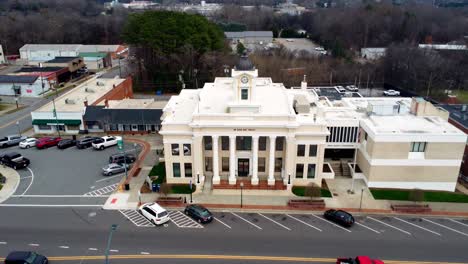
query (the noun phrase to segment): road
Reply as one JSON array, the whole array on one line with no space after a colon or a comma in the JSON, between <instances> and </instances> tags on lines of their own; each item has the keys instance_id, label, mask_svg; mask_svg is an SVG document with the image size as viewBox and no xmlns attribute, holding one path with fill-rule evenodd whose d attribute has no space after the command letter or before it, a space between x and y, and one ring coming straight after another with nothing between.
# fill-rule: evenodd
<instances>
[{"instance_id":1,"label":"road","mask_svg":"<svg viewBox=\"0 0 468 264\"><path fill-rule=\"evenodd\" d=\"M167 259L171 259L170 263L264 263L273 261L280 263L306 262L313 263L332 263L336 256L370 255L384 259L388 263L417 263L422 260L431 263L467 263L466 246L468 239L466 219L452 223L446 219L416 219L409 217L397 217L409 224L391 217L371 216L395 227L400 227L400 231L375 223L364 216L357 217L359 223L366 226L355 226L349 231L343 230L325 221L318 216L300 215L259 214L236 212L214 212L216 221L201 228L196 222L190 223L180 211L170 211L173 221L164 226L156 227L145 224L144 220L124 216L118 211L108 211L94 208L0 207L0 256L5 256L10 250L34 250L49 256L57 257L53 263L97 263L102 261L111 224L118 224L117 230L113 234L110 255L121 260L111 263L167 263ZM452 228L452 230L435 225L431 222ZM121 259L141 259L127 262ZM262 256L267 256L273 259L266 259Z\"/></svg>"}]
</instances>

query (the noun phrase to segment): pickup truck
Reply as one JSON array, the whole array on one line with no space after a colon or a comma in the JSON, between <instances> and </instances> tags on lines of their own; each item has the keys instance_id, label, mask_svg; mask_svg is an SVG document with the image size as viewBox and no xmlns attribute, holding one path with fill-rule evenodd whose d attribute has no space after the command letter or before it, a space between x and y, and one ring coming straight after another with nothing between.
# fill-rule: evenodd
<instances>
[{"instance_id":1,"label":"pickup truck","mask_svg":"<svg viewBox=\"0 0 468 264\"><path fill-rule=\"evenodd\" d=\"M95 149L102 150L105 148L112 146L117 145L118 140L122 140L122 138L118 136L105 136L98 139L94 140L92 144L93 148Z\"/></svg>"},{"instance_id":2,"label":"pickup truck","mask_svg":"<svg viewBox=\"0 0 468 264\"><path fill-rule=\"evenodd\" d=\"M15 152L10 152L12 153L7 153L0 156L0 164L10 167L16 170L19 169L25 168L30 164L30 160L24 157L20 154Z\"/></svg>"},{"instance_id":3,"label":"pickup truck","mask_svg":"<svg viewBox=\"0 0 468 264\"><path fill-rule=\"evenodd\" d=\"M369 258L371 257L365 256L358 256L355 258L338 258L336 262L336 264L384 264L384 262L380 260L374 259Z\"/></svg>"},{"instance_id":4,"label":"pickup truck","mask_svg":"<svg viewBox=\"0 0 468 264\"><path fill-rule=\"evenodd\" d=\"M12 135L11 136L7 136L3 138L0 139L0 148L10 147L11 146L18 145L19 143L27 138L26 136Z\"/></svg>"}]
</instances>

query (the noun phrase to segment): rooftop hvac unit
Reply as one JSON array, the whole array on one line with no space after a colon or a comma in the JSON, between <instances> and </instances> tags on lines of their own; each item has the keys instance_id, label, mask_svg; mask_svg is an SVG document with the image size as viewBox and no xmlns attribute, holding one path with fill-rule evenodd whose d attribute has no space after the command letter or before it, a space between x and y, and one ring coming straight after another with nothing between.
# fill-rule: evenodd
<instances>
[{"instance_id":1,"label":"rooftop hvac unit","mask_svg":"<svg viewBox=\"0 0 468 264\"><path fill-rule=\"evenodd\" d=\"M104 86L106 85L102 82L99 82L99 81L95 84L98 86Z\"/></svg>"},{"instance_id":2,"label":"rooftop hvac unit","mask_svg":"<svg viewBox=\"0 0 468 264\"><path fill-rule=\"evenodd\" d=\"M94 89L86 87L85 90L85 92L92 93L96 92L95 91Z\"/></svg>"},{"instance_id":3,"label":"rooftop hvac unit","mask_svg":"<svg viewBox=\"0 0 468 264\"><path fill-rule=\"evenodd\" d=\"M75 104L75 101L71 99L67 99L69 98L65 99L65 104Z\"/></svg>"}]
</instances>

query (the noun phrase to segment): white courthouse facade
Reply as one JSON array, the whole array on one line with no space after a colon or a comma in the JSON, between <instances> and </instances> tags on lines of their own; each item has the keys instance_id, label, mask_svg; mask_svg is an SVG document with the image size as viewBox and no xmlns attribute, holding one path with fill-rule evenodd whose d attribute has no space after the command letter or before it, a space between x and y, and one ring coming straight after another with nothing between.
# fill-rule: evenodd
<instances>
[{"instance_id":1,"label":"white courthouse facade","mask_svg":"<svg viewBox=\"0 0 468 264\"><path fill-rule=\"evenodd\" d=\"M322 180L342 177L338 170L352 169L355 159L357 165L352 177L364 180L369 187L396 188L422 188L454 191L455 186L466 140L466 135L448 123L448 113L423 100L407 98L366 98L358 97L331 99L321 95L322 89L339 93L334 87L308 87L304 81L299 88L286 89L281 83L273 83L271 78L259 77L258 72L246 57L242 57L238 65L232 70L231 77L219 77L212 83L206 83L201 90L183 90L178 96L173 96L163 110L161 134L163 138L167 183L196 183L215 188L236 188L242 182L252 188L281 190L294 185L322 184ZM337 162L343 165L337 169Z\"/></svg>"}]
</instances>

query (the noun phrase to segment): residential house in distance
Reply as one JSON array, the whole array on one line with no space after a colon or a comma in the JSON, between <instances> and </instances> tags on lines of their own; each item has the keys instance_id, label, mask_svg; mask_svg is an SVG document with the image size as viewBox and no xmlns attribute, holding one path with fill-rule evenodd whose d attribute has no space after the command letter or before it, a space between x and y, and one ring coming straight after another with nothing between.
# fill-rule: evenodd
<instances>
[{"instance_id":1,"label":"residential house in distance","mask_svg":"<svg viewBox=\"0 0 468 264\"><path fill-rule=\"evenodd\" d=\"M0 64L5 64L6 62L6 60L2 45L0 45Z\"/></svg>"},{"instance_id":2,"label":"residential house in distance","mask_svg":"<svg viewBox=\"0 0 468 264\"><path fill-rule=\"evenodd\" d=\"M80 52L78 56L82 57L85 63L88 70L93 71L98 71L103 69L112 65L112 61L109 53L99 52Z\"/></svg>"},{"instance_id":3,"label":"residential house in distance","mask_svg":"<svg viewBox=\"0 0 468 264\"><path fill-rule=\"evenodd\" d=\"M55 57L54 59L41 63L41 66L48 67L60 67L67 68L73 78L76 74L77 76L77 71L85 67L85 64L83 58L79 57Z\"/></svg>"},{"instance_id":4,"label":"residential house in distance","mask_svg":"<svg viewBox=\"0 0 468 264\"><path fill-rule=\"evenodd\" d=\"M418 47L424 49L443 50L460 51L464 51L468 50L467 46L465 45L461 45L443 44L419 44Z\"/></svg>"},{"instance_id":5,"label":"residential house in distance","mask_svg":"<svg viewBox=\"0 0 468 264\"><path fill-rule=\"evenodd\" d=\"M291 3L293 2L289 0L285 2L287 3L282 3L277 6L276 9L277 10L276 12L280 14L285 14L293 16L297 16L303 14L305 11L306 13L306 8L301 6L297 4Z\"/></svg>"},{"instance_id":6,"label":"residential house in distance","mask_svg":"<svg viewBox=\"0 0 468 264\"><path fill-rule=\"evenodd\" d=\"M271 78L258 76L258 71L244 55L233 70L230 77L217 77L213 83L206 83L202 89L182 90L180 94L172 97L163 109L161 134L163 138L167 182L172 183L183 183L196 182L198 177L206 187L220 190L238 188L241 181L249 189L285 190L294 185L302 186L314 183L320 186L323 181L332 181L336 178L345 177L345 170L354 178L364 182L368 187L439 190L454 191L467 138L465 133L447 122L448 112L420 98L379 98L345 97L334 100L317 94L314 87L308 87L305 81L298 87L287 89L280 83L274 83Z\"/></svg>"},{"instance_id":7,"label":"residential house in distance","mask_svg":"<svg viewBox=\"0 0 468 264\"><path fill-rule=\"evenodd\" d=\"M76 134L85 129L85 125L83 119L86 107L90 105L96 105L106 100L118 100L133 97L132 82L131 78L123 79L116 78L108 79L95 77L85 82L38 109L31 113L33 128L35 133L44 134L53 134L59 131L68 134Z\"/></svg>"},{"instance_id":8,"label":"residential house in distance","mask_svg":"<svg viewBox=\"0 0 468 264\"><path fill-rule=\"evenodd\" d=\"M361 48L361 57L368 60L375 60L379 59L384 56L385 56L386 52L386 48Z\"/></svg>"},{"instance_id":9,"label":"residential house in distance","mask_svg":"<svg viewBox=\"0 0 468 264\"><path fill-rule=\"evenodd\" d=\"M0 95L14 96L29 97L37 97L51 88L48 82L44 82L42 79L37 76L32 76L10 75L0 75Z\"/></svg>"},{"instance_id":10,"label":"residential house in distance","mask_svg":"<svg viewBox=\"0 0 468 264\"><path fill-rule=\"evenodd\" d=\"M248 44L257 44L266 45L273 42L273 33L270 31L244 31L240 32L224 32L226 38L233 44L241 43L245 45Z\"/></svg>"}]
</instances>

